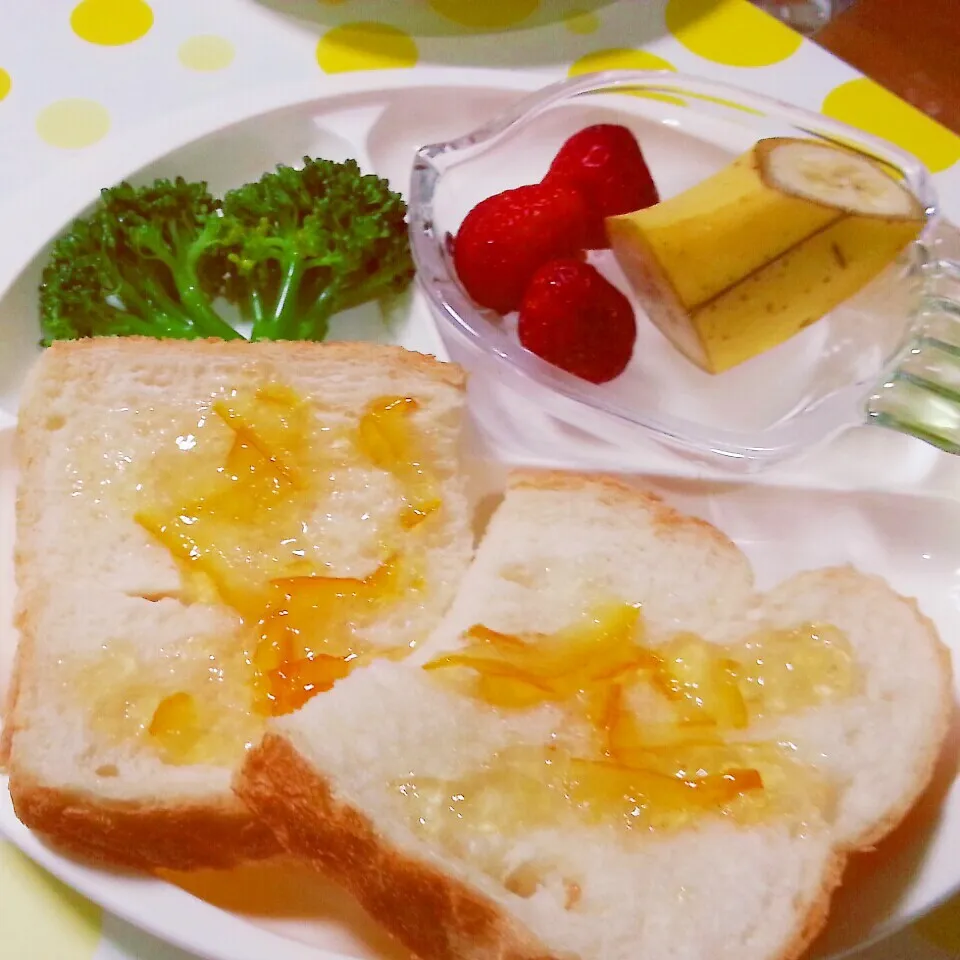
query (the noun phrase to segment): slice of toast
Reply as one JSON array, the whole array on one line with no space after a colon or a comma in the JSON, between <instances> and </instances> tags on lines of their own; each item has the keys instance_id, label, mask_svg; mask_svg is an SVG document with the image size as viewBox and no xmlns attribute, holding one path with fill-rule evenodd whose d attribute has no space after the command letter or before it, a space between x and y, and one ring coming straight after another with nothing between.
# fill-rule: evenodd
<instances>
[{"instance_id":1,"label":"slice of toast","mask_svg":"<svg viewBox=\"0 0 960 960\"><path fill-rule=\"evenodd\" d=\"M44 353L26 390L20 416L16 559L20 653L4 735L13 804L21 821L83 856L137 868L223 866L277 852L274 837L232 794L231 777L279 702L273 684L294 697L284 711L333 682L349 659L402 654L434 629L472 555L473 533L459 457L464 376L458 367L393 347L359 344L179 342L130 338L58 343ZM316 661L330 676L298 672L317 651ZM297 632L318 615L322 637ZM304 610L292 617L292 595Z\"/></svg>"},{"instance_id":2,"label":"slice of toast","mask_svg":"<svg viewBox=\"0 0 960 960\"><path fill-rule=\"evenodd\" d=\"M611 477L518 473L512 479L447 616L414 659L360 670L298 714L272 721L269 734L248 756L235 788L276 832L284 848L348 888L374 917L422 960L785 960L799 956L821 928L850 852L870 846L894 827L924 790L943 742L952 702L951 661L931 622L881 580L844 567L801 573L765 595L757 594L745 555L716 530ZM505 687L492 699L479 668L453 668L443 655L507 649L533 678L557 677L556 659L538 675L513 647L563 635L600 597L642 605L643 646L678 671L674 644L694 636L743 654L745 636L787 638L790 657L826 656L802 696L797 688L775 709L776 686L759 693L765 716L723 734L742 753L739 768L756 764L763 782L750 785L749 770L687 763L661 798L662 780L640 789L619 779L606 794L587 779L566 779L565 755L589 756L599 732L608 754L591 758L607 771L672 754L660 752L608 756L624 713L577 713L591 686L562 703ZM676 708L691 687L657 689L641 677L659 672L644 659L628 708L660 732L657 710ZM721 773L734 790L686 817L674 803L678 776L691 789L705 789ZM594 634L594 654L581 665L594 678L613 675ZM693 686L701 710L716 691ZM350 740L331 738L324 731L350 727ZM464 631L481 624L469 646ZM516 683L521 674L490 674Z\"/></svg>"}]
</instances>

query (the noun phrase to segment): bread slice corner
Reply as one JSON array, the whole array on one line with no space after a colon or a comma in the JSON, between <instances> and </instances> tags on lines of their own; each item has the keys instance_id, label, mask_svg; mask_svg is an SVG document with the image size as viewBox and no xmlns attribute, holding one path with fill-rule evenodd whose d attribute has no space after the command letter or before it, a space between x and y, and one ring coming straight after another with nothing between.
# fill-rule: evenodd
<instances>
[{"instance_id":1,"label":"bread slice corner","mask_svg":"<svg viewBox=\"0 0 960 960\"><path fill-rule=\"evenodd\" d=\"M524 925L445 863L411 853L386 841L374 817L337 795L336 777L325 775L301 753L286 736L269 732L250 753L234 785L238 795L256 811L273 810L265 819L273 829L282 849L336 882L355 895L367 913L417 957L429 960L441 957L462 960L574 960L574 954L556 954L532 934Z\"/></svg>"}]
</instances>

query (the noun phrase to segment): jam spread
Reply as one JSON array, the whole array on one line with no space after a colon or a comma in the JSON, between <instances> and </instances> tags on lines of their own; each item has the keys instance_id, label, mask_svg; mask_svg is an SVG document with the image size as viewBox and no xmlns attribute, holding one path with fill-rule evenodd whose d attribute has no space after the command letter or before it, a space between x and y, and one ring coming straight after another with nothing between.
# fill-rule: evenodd
<instances>
[{"instance_id":1,"label":"jam spread","mask_svg":"<svg viewBox=\"0 0 960 960\"><path fill-rule=\"evenodd\" d=\"M398 558L391 558L365 579L321 577L293 577L271 581L273 594L257 623L257 641L252 658L262 693L274 716L297 710L314 695L330 688L364 658L364 652L352 639L355 630L364 620L412 586Z\"/></svg>"},{"instance_id":2,"label":"jam spread","mask_svg":"<svg viewBox=\"0 0 960 960\"><path fill-rule=\"evenodd\" d=\"M581 622L550 635L512 636L478 625L466 630L464 647L426 663L423 669L450 679L456 689L495 707L514 711L554 705L565 719L547 748L520 747L496 754L485 767L456 782L415 777L394 785L407 799L408 811L417 827L451 843L453 824L469 822L486 835L575 820L614 822L631 830L679 826L707 810L747 821L762 815L780 814L802 822L828 809L833 793L817 772L795 761L791 744L754 740L751 728L763 720L855 694L859 677L847 638L833 626L809 624L789 629L763 628L735 645L721 646L691 634L680 634L654 646L644 642L644 626L638 606L614 603L595 609ZM587 730L588 748L567 733Z\"/></svg>"},{"instance_id":3,"label":"jam spread","mask_svg":"<svg viewBox=\"0 0 960 960\"><path fill-rule=\"evenodd\" d=\"M424 456L410 421L410 415L418 409L419 403L411 397L383 397L370 404L359 423L358 436L359 449L376 466L394 475L403 489L404 505L399 519L402 527L408 529L415 527L439 508L441 503L436 483L424 464Z\"/></svg>"},{"instance_id":4,"label":"jam spread","mask_svg":"<svg viewBox=\"0 0 960 960\"><path fill-rule=\"evenodd\" d=\"M317 424L313 407L288 387L271 383L249 391L231 391L213 401L206 416L217 424L207 443L196 440L152 466L153 481L135 513L135 520L175 558L181 570L185 600L222 603L237 613L238 626L233 639L244 670L230 666L230 683L241 674L247 694L244 710L255 717L291 713L373 656L403 656L409 649L370 648L358 639L365 625L386 606L423 587L415 556L380 531L379 557L371 557L375 568L364 577L334 576L322 555L323 541L315 521L339 494L337 476L355 469L383 471L392 477L401 495L394 522L402 534L420 525L441 506L437 481L427 467L412 417L419 407L414 397L394 396L373 399L354 427L333 431ZM198 762L210 737L206 690L195 681L173 691L154 678L152 697L136 696L139 726L167 762ZM150 718L139 716L147 702L155 704Z\"/></svg>"},{"instance_id":5,"label":"jam spread","mask_svg":"<svg viewBox=\"0 0 960 960\"><path fill-rule=\"evenodd\" d=\"M237 637L228 634L222 637L190 638L174 646L163 647L147 662L129 642L115 641L105 643L102 656L76 670L69 661L64 661L65 687L88 706L91 727L113 747L148 743L167 764L232 765L262 734L262 717L255 709L249 668ZM106 776L111 768L109 764L101 773Z\"/></svg>"},{"instance_id":6,"label":"jam spread","mask_svg":"<svg viewBox=\"0 0 960 960\"><path fill-rule=\"evenodd\" d=\"M164 697L157 706L151 718L148 731L155 741L163 756L169 757L175 762L181 758L191 756L202 735L203 729L195 697L191 694L181 691Z\"/></svg>"}]
</instances>

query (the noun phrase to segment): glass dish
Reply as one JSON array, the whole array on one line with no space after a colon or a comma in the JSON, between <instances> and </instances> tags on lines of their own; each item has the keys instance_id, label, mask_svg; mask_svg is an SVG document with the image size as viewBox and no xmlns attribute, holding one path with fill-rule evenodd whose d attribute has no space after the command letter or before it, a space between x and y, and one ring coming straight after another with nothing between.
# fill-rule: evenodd
<instances>
[{"instance_id":1,"label":"glass dish","mask_svg":"<svg viewBox=\"0 0 960 960\"><path fill-rule=\"evenodd\" d=\"M686 455L753 469L793 456L852 427L870 422L916 436L952 453L960 452L960 269L952 258L948 230L939 220L929 173L915 157L885 142L819 115L726 85L671 72L613 71L566 80L519 101L513 109L464 137L422 147L415 156L410 193L410 232L419 280L448 352L471 372L472 390L495 394L497 413L486 429L506 429L503 411L531 409L591 437L622 446L653 438ZM519 346L512 322L474 304L456 279L449 244L465 214L482 199L504 189L539 180L567 135L598 121L623 123L636 133L662 197L673 195L712 174L765 136L801 136L841 143L892 165L928 213L925 229L899 260L853 298L781 346L716 377L697 369L676 351L638 309L638 338L633 360L623 375L608 384L593 385L550 365ZM630 292L609 251L590 258L623 291Z\"/></svg>"}]
</instances>

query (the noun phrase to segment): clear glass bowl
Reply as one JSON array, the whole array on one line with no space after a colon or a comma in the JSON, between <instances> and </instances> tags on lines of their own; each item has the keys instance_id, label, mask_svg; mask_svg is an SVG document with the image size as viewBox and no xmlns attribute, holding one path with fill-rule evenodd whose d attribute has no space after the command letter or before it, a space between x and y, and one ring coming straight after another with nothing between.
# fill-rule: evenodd
<instances>
[{"instance_id":1,"label":"clear glass bowl","mask_svg":"<svg viewBox=\"0 0 960 960\"><path fill-rule=\"evenodd\" d=\"M687 455L754 468L790 457L855 425L875 423L917 436L955 454L960 450L960 269L951 257L951 239L939 220L929 174L917 159L894 146L822 116L732 87L670 72L611 71L560 82L519 101L511 111L463 137L422 147L415 158L410 193L411 240L421 285L450 356L470 370L473 388L499 400L488 430L507 430L506 418L533 410L582 433L624 447L652 437ZM786 343L717 377L695 368L669 344L638 308L638 339L632 362L623 375L608 384L593 385L550 365L520 346L512 323L473 303L456 278L448 244L466 213L482 199L504 189L540 180L563 141L582 127L599 122L620 122L635 131L662 196L666 198L709 176L765 136L803 136L839 142L895 166L927 212L928 222L921 236L896 263L854 297ZM630 290L609 251L591 255L591 260L626 293Z\"/></svg>"}]
</instances>

